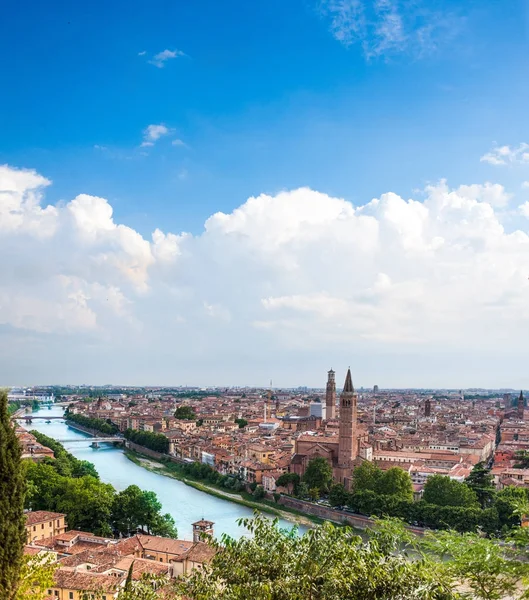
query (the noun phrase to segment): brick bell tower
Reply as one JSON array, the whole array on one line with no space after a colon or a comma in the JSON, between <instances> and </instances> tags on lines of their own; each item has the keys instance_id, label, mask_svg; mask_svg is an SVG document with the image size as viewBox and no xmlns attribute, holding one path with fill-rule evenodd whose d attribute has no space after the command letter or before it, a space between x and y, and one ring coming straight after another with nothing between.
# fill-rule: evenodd
<instances>
[{"instance_id":1,"label":"brick bell tower","mask_svg":"<svg viewBox=\"0 0 529 600\"><path fill-rule=\"evenodd\" d=\"M343 390L340 396L340 413L339 418L340 422L339 433L338 464L338 474L340 483L344 483L346 477L350 477L354 461L357 455L357 443L356 439L357 419L357 394L354 389L350 369L348 369Z\"/></svg>"},{"instance_id":2,"label":"brick bell tower","mask_svg":"<svg viewBox=\"0 0 529 600\"><path fill-rule=\"evenodd\" d=\"M331 369L328 373L328 378L326 388L326 418L327 420L336 418L336 393L335 372Z\"/></svg>"}]
</instances>

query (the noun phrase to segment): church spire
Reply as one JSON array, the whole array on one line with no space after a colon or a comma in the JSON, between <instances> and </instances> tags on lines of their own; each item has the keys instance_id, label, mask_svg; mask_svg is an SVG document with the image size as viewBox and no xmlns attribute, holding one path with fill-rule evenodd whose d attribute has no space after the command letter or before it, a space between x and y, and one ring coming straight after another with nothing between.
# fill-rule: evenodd
<instances>
[{"instance_id":1,"label":"church spire","mask_svg":"<svg viewBox=\"0 0 529 600\"><path fill-rule=\"evenodd\" d=\"M354 392L354 390L350 369L349 367L348 369L344 386L343 391L344 392Z\"/></svg>"}]
</instances>

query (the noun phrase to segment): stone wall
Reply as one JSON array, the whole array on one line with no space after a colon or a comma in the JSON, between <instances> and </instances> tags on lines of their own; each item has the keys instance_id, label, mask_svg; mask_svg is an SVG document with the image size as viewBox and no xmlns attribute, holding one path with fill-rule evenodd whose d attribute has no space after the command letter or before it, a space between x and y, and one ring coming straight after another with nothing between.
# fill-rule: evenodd
<instances>
[{"instance_id":1,"label":"stone wall","mask_svg":"<svg viewBox=\"0 0 529 600\"><path fill-rule=\"evenodd\" d=\"M293 498L288 496L282 495L278 503L303 513L318 517L322 519L352 526L360 529L364 529L373 525L373 519L360 515L356 515L343 511Z\"/></svg>"},{"instance_id":2,"label":"stone wall","mask_svg":"<svg viewBox=\"0 0 529 600\"><path fill-rule=\"evenodd\" d=\"M300 512L321 518L322 519L351 526L360 529L365 529L374 525L374 519L361 515L338 510L333 508L301 500L284 495L280 496L279 503L287 507L292 508ZM424 534L425 529L409 525L405 527L413 533L417 535Z\"/></svg>"}]
</instances>

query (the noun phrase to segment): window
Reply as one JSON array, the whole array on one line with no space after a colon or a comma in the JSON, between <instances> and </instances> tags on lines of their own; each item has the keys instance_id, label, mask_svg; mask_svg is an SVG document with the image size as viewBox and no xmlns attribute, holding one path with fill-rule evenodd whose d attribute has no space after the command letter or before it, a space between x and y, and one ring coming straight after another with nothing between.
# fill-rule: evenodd
<instances>
[{"instance_id":1,"label":"window","mask_svg":"<svg viewBox=\"0 0 529 600\"><path fill-rule=\"evenodd\" d=\"M33 526L33 531L36 531L36 526Z\"/></svg>"},{"instance_id":2,"label":"window","mask_svg":"<svg viewBox=\"0 0 529 600\"><path fill-rule=\"evenodd\" d=\"M56 522L57 527L58 526L59 526L60 523L58 519Z\"/></svg>"},{"instance_id":3,"label":"window","mask_svg":"<svg viewBox=\"0 0 529 600\"><path fill-rule=\"evenodd\" d=\"M73 600L74 596L74 593L70 591L69 594L69 599L72 600Z\"/></svg>"},{"instance_id":4,"label":"window","mask_svg":"<svg viewBox=\"0 0 529 600\"><path fill-rule=\"evenodd\" d=\"M44 529L44 524L41 524L41 529Z\"/></svg>"}]
</instances>

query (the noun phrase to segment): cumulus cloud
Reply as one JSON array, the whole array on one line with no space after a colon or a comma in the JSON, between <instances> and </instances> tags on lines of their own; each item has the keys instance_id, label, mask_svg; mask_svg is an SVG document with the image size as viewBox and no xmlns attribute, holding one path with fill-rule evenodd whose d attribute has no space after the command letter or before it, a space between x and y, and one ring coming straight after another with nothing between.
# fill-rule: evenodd
<instances>
[{"instance_id":1,"label":"cumulus cloud","mask_svg":"<svg viewBox=\"0 0 529 600\"><path fill-rule=\"evenodd\" d=\"M480 158L480 161L496 166L501 166L521 164L529 164L529 144L522 142L516 147L512 147L508 145L500 146L496 145L487 153Z\"/></svg>"},{"instance_id":2,"label":"cumulus cloud","mask_svg":"<svg viewBox=\"0 0 529 600\"><path fill-rule=\"evenodd\" d=\"M437 2L426 2L421 0L411 3L401 0L320 0L318 7L320 13L328 22L332 35L346 47L359 43L368 59L380 56L389 56L401 53L409 53L420 58L437 50L440 45L445 44L457 33L461 23L461 19L436 7Z\"/></svg>"},{"instance_id":3,"label":"cumulus cloud","mask_svg":"<svg viewBox=\"0 0 529 600\"><path fill-rule=\"evenodd\" d=\"M105 198L84 194L57 205L45 205L44 192L51 181L34 171L0 167L0 336L9 340L1 360L23 364L32 374L48 358L53 381L69 380L68 373L92 373L95 363L104 374L117 373L120 383L147 374L150 382L187 382L182 372L172 380L168 375L180 364L198 370L203 363L218 365L218 376L237 384L238 363L251 354L254 374L263 361L277 369L294 362L297 356L317 355L327 367L326 356L358 354L376 361L381 352L399 357L404 351L431 358L438 353L466 352L475 362L488 353L496 354L499 346L523 353L525 340L519 333L529 328L528 221L521 219L520 229L506 231L498 213L509 197L502 187L491 183L450 188L444 180L425 189L423 200L405 199L391 192L359 205L306 188L252 197L232 211L212 214L199 234L155 230L150 238L114 219L112 207ZM426 375L420 372L411 384L419 384ZM529 206L521 205L520 212L529 217ZM65 372L61 365L69 361L71 371ZM80 364L70 363L76 355Z\"/></svg>"},{"instance_id":4,"label":"cumulus cloud","mask_svg":"<svg viewBox=\"0 0 529 600\"><path fill-rule=\"evenodd\" d=\"M519 208L520 214L525 217L529 218L529 201L519 206Z\"/></svg>"},{"instance_id":5,"label":"cumulus cloud","mask_svg":"<svg viewBox=\"0 0 529 600\"><path fill-rule=\"evenodd\" d=\"M149 124L143 132L143 142L141 143L141 147L148 147L153 146L156 141L162 137L170 134L174 131L163 124Z\"/></svg>"},{"instance_id":6,"label":"cumulus cloud","mask_svg":"<svg viewBox=\"0 0 529 600\"><path fill-rule=\"evenodd\" d=\"M168 60L176 58L185 56L185 53L177 49L173 50L166 49L153 56L154 57L147 62L159 68L163 68Z\"/></svg>"}]
</instances>

